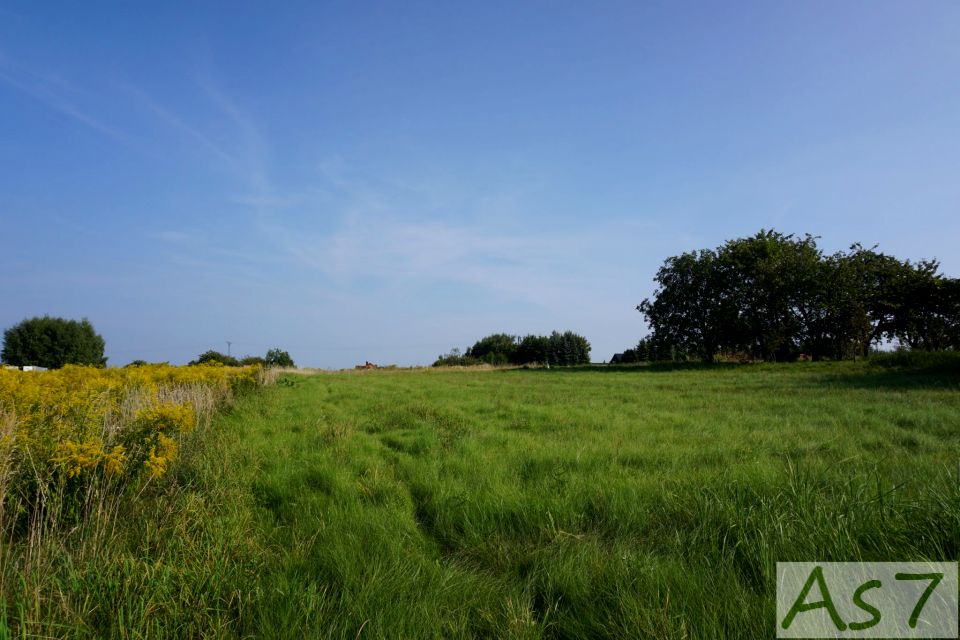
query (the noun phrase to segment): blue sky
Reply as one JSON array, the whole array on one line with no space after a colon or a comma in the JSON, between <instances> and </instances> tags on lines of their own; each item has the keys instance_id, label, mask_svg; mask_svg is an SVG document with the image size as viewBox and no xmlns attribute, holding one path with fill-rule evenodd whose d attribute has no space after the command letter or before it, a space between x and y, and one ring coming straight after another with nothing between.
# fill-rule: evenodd
<instances>
[{"instance_id":1,"label":"blue sky","mask_svg":"<svg viewBox=\"0 0 960 640\"><path fill-rule=\"evenodd\" d=\"M597 361L634 344L647 331L634 306L653 291L652 276L665 257L767 229L818 235L829 252L859 241L904 258L939 258L946 273L960 276L960 2L455 2L155 3L0 3L0 327L42 313L90 319L106 340L111 365L138 359L184 362L211 347L251 355L279 345L305 366L344 367L360 362L429 364L438 354L496 331L522 334L571 329L589 337Z\"/></svg>"}]
</instances>

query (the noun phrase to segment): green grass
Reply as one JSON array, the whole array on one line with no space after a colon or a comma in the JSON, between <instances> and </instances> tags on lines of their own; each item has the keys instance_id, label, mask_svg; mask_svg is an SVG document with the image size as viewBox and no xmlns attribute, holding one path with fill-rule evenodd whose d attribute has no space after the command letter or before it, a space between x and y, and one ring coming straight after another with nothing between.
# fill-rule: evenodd
<instances>
[{"instance_id":1,"label":"green grass","mask_svg":"<svg viewBox=\"0 0 960 640\"><path fill-rule=\"evenodd\" d=\"M102 557L88 558L73 551L48 567L56 588L10 597L1 631L96 637L537 638L757 638L774 636L775 562L790 560L958 560L960 548L960 377L948 370L921 372L857 363L475 371L384 371L289 377L282 384L241 400L193 445L166 493L126 515Z\"/></svg>"}]
</instances>

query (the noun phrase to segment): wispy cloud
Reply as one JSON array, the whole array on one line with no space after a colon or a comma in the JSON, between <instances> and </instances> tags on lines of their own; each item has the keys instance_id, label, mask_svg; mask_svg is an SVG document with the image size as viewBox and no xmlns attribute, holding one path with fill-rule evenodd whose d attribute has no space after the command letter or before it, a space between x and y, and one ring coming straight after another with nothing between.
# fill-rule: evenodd
<instances>
[{"instance_id":1,"label":"wispy cloud","mask_svg":"<svg viewBox=\"0 0 960 640\"><path fill-rule=\"evenodd\" d=\"M149 238L157 240L173 245L184 246L194 245L201 242L204 239L199 234L195 233L177 230L163 230L147 234Z\"/></svg>"},{"instance_id":2,"label":"wispy cloud","mask_svg":"<svg viewBox=\"0 0 960 640\"><path fill-rule=\"evenodd\" d=\"M77 105L76 97L84 93L58 77L34 71L13 63L9 57L0 53L0 80L39 101L48 107L65 115L88 128L119 142L129 144L134 142L133 138L124 131L93 116L86 110Z\"/></svg>"},{"instance_id":3,"label":"wispy cloud","mask_svg":"<svg viewBox=\"0 0 960 640\"><path fill-rule=\"evenodd\" d=\"M602 289L622 276L614 262L602 259L608 249L624 254L628 237L635 236L636 225L628 222L596 229L592 232L545 232L534 230L502 231L435 220L409 221L397 216L385 215L362 216L355 213L330 234L309 234L302 229L273 225L269 234L277 246L302 268L317 270L342 289L350 289L358 281L371 282L384 289L414 289L434 283L447 282L476 288L504 298L551 309L568 305L572 296L585 301L604 294Z\"/></svg>"},{"instance_id":4,"label":"wispy cloud","mask_svg":"<svg viewBox=\"0 0 960 640\"><path fill-rule=\"evenodd\" d=\"M168 108L142 90L131 85L125 85L125 90L134 97L151 113L163 122L181 133L185 134L204 149L212 154L231 168L237 171L241 166L241 161L232 153L223 148L207 135L196 127L190 125Z\"/></svg>"},{"instance_id":5,"label":"wispy cloud","mask_svg":"<svg viewBox=\"0 0 960 640\"><path fill-rule=\"evenodd\" d=\"M304 193L290 193L288 194L264 195L241 195L233 196L229 199L235 203L240 205L257 209L281 209L300 204L306 203L308 196Z\"/></svg>"},{"instance_id":6,"label":"wispy cloud","mask_svg":"<svg viewBox=\"0 0 960 640\"><path fill-rule=\"evenodd\" d=\"M32 68L0 50L0 83L28 96L79 124L117 142L134 147L141 153L153 157L158 156L145 142L120 126L93 113L105 111L105 105L115 110L118 104L130 111L146 112L174 131L184 136L214 158L216 162L240 180L238 199L246 199L247 206L268 207L279 200L288 201L288 196L274 194L269 176L268 165L269 147L256 120L235 100L208 78L195 80L196 89L205 97L214 121L229 124L229 135L217 136L196 123L194 118L184 117L174 108L162 102L134 83L123 81L105 82L103 91L91 92L73 79L66 79L54 72Z\"/></svg>"},{"instance_id":7,"label":"wispy cloud","mask_svg":"<svg viewBox=\"0 0 960 640\"><path fill-rule=\"evenodd\" d=\"M213 103L235 126L241 151L239 155L245 177L256 195L262 197L273 195L267 167L268 163L268 146L257 122L241 105L212 81L205 79L199 82L200 87Z\"/></svg>"}]
</instances>

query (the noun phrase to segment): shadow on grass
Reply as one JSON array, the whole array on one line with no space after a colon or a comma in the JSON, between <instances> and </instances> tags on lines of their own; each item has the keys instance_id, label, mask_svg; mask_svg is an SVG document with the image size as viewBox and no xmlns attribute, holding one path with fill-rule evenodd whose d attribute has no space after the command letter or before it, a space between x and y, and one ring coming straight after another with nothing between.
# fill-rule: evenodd
<instances>
[{"instance_id":1,"label":"shadow on grass","mask_svg":"<svg viewBox=\"0 0 960 640\"><path fill-rule=\"evenodd\" d=\"M560 373L581 372L615 373L626 374L651 373L687 371L747 370L754 365L749 364L731 363L675 362L659 362L655 363L617 364L597 364L570 366L557 366L549 368L541 367L522 367L499 370L503 373L509 374L518 372L552 374Z\"/></svg>"},{"instance_id":2,"label":"shadow on grass","mask_svg":"<svg viewBox=\"0 0 960 640\"><path fill-rule=\"evenodd\" d=\"M903 389L919 388L960 389L960 352L894 352L871 357L863 370L846 374L826 375L823 381L832 386L859 388L880 388Z\"/></svg>"},{"instance_id":3,"label":"shadow on grass","mask_svg":"<svg viewBox=\"0 0 960 640\"><path fill-rule=\"evenodd\" d=\"M897 389L901 390L918 389L951 389L960 391L960 372L925 370L883 369L871 367L860 373L836 374L827 374L821 377L819 381L825 386L843 388L882 389Z\"/></svg>"},{"instance_id":4,"label":"shadow on grass","mask_svg":"<svg viewBox=\"0 0 960 640\"><path fill-rule=\"evenodd\" d=\"M813 375L797 383L807 385L812 384L833 387L876 389L909 389L928 388L960 390L960 357L951 356L946 358L912 358L908 360L881 357L859 364L848 361L811 363L784 363L770 365L743 363L662 362L615 365L603 364L545 368L540 367L503 369L500 373L506 375L515 375L519 373L549 375L573 373L597 373L631 375L664 373L688 371L737 372L749 375L752 371L759 375L774 369L789 370Z\"/></svg>"}]
</instances>

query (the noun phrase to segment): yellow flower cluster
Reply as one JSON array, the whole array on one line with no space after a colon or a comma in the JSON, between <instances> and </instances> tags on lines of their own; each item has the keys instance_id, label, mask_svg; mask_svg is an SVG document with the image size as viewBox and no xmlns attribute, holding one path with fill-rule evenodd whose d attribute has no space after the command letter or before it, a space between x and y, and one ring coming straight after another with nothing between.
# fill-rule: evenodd
<instances>
[{"instance_id":1,"label":"yellow flower cluster","mask_svg":"<svg viewBox=\"0 0 960 640\"><path fill-rule=\"evenodd\" d=\"M110 454L104 454L102 442L92 441L81 443L68 441L57 444L57 455L51 460L64 469L68 477L73 478L94 470L103 463L106 468L106 455L114 456L120 466L117 470L122 471L123 457L123 445L117 445ZM116 464L110 467L116 470Z\"/></svg>"},{"instance_id":2,"label":"yellow flower cluster","mask_svg":"<svg viewBox=\"0 0 960 640\"><path fill-rule=\"evenodd\" d=\"M257 386L259 367L186 366L151 365L118 369L67 366L59 370L43 372L0 371L0 502L16 491L19 499L29 501L42 485L57 482L76 485L95 477L136 479L162 476L176 457L179 437L195 428L199 420L208 419L213 410L238 390Z\"/></svg>"},{"instance_id":3,"label":"yellow flower cluster","mask_svg":"<svg viewBox=\"0 0 960 640\"><path fill-rule=\"evenodd\" d=\"M138 412L136 416L136 423L148 431L166 432L171 431L188 432L196 426L196 416L190 404L181 404L166 403L153 406Z\"/></svg>"}]
</instances>

